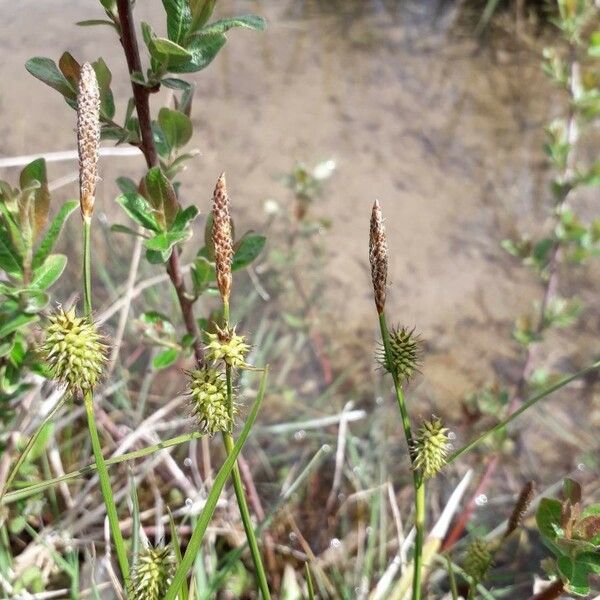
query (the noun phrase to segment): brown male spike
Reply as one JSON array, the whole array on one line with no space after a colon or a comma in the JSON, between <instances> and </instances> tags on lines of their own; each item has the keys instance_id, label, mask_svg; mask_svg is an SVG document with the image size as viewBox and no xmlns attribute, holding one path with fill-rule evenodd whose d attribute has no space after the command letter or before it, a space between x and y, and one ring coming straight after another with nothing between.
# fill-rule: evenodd
<instances>
[{"instance_id":1,"label":"brown male spike","mask_svg":"<svg viewBox=\"0 0 600 600\"><path fill-rule=\"evenodd\" d=\"M535 489L533 481L528 481L523 487L516 501L512 512L507 524L507 527L503 538L505 538L512 534L521 524L533 498Z\"/></svg>"},{"instance_id":2,"label":"brown male spike","mask_svg":"<svg viewBox=\"0 0 600 600\"><path fill-rule=\"evenodd\" d=\"M77 133L79 160L80 204L82 214L85 219L91 218L93 212L98 174L98 156L100 137L100 98L98 84L93 67L88 63L84 63L81 68L78 88L77 105Z\"/></svg>"},{"instance_id":3,"label":"brown male spike","mask_svg":"<svg viewBox=\"0 0 600 600\"><path fill-rule=\"evenodd\" d=\"M381 209L378 200L375 200L372 211L370 223L369 255L375 302L378 314L382 314L385 306L387 278L388 258L387 242Z\"/></svg>"},{"instance_id":4,"label":"brown male spike","mask_svg":"<svg viewBox=\"0 0 600 600\"><path fill-rule=\"evenodd\" d=\"M230 204L226 186L225 175L224 173L219 177L214 191L213 200L213 240L215 255L215 264L216 268L217 282L222 299L224 303L228 303L230 295L232 280L231 267L233 255L232 227L230 213Z\"/></svg>"}]
</instances>

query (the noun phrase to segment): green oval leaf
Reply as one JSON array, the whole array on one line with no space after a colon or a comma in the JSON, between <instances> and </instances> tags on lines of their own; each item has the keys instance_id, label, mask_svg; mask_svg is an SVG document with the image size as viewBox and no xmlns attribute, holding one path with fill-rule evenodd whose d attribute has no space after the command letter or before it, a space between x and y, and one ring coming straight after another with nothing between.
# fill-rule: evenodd
<instances>
[{"instance_id":1,"label":"green oval leaf","mask_svg":"<svg viewBox=\"0 0 600 600\"><path fill-rule=\"evenodd\" d=\"M116 201L135 222L145 228L159 233L161 230L155 216L153 209L145 198L136 192L128 192L117 197Z\"/></svg>"},{"instance_id":2,"label":"green oval leaf","mask_svg":"<svg viewBox=\"0 0 600 600\"><path fill-rule=\"evenodd\" d=\"M33 272L31 287L40 290L45 290L55 283L61 275L67 263L67 256L60 254L55 254L49 256L40 267Z\"/></svg>"},{"instance_id":3,"label":"green oval leaf","mask_svg":"<svg viewBox=\"0 0 600 600\"><path fill-rule=\"evenodd\" d=\"M164 107L159 110L158 121L160 126L166 138L167 142L171 148L179 148L188 143L191 138L193 131L192 121L182 112Z\"/></svg>"},{"instance_id":4,"label":"green oval leaf","mask_svg":"<svg viewBox=\"0 0 600 600\"><path fill-rule=\"evenodd\" d=\"M75 101L77 93L75 89L60 71L53 60L43 57L34 57L26 62L25 66L28 72L38 79L60 92L66 98Z\"/></svg>"},{"instance_id":5,"label":"green oval leaf","mask_svg":"<svg viewBox=\"0 0 600 600\"><path fill-rule=\"evenodd\" d=\"M239 242L232 261L232 270L235 271L246 267L249 265L259 256L263 249L267 239L263 236L251 233L246 233Z\"/></svg>"},{"instance_id":6,"label":"green oval leaf","mask_svg":"<svg viewBox=\"0 0 600 600\"><path fill-rule=\"evenodd\" d=\"M174 73L189 73L198 71L207 67L225 44L227 39L223 33L209 33L207 34L200 34L193 36L187 46L187 50L191 55L190 59L180 64L174 64L170 65L170 71Z\"/></svg>"},{"instance_id":7,"label":"green oval leaf","mask_svg":"<svg viewBox=\"0 0 600 600\"><path fill-rule=\"evenodd\" d=\"M158 370L166 368L174 363L177 359L179 355L179 351L173 348L169 348L163 351L162 351L155 356L152 362L152 367Z\"/></svg>"}]
</instances>

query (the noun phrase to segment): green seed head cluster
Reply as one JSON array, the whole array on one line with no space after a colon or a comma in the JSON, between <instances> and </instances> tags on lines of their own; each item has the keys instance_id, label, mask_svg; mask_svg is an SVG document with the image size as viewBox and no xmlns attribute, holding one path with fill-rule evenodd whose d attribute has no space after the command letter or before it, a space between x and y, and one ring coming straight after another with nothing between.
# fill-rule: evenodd
<instances>
[{"instance_id":1,"label":"green seed head cluster","mask_svg":"<svg viewBox=\"0 0 600 600\"><path fill-rule=\"evenodd\" d=\"M246 363L245 359L251 347L245 341L245 337L236 334L235 329L227 328L223 330L217 328L217 333L208 333L209 342L206 348L206 359L212 362L224 361L229 366L235 368L245 367Z\"/></svg>"},{"instance_id":2,"label":"green seed head cluster","mask_svg":"<svg viewBox=\"0 0 600 600\"><path fill-rule=\"evenodd\" d=\"M227 408L227 389L225 380L222 374L216 369L209 366L189 372L189 385L193 411L205 431L212 434L218 432L232 432L233 420Z\"/></svg>"},{"instance_id":3,"label":"green seed head cluster","mask_svg":"<svg viewBox=\"0 0 600 600\"><path fill-rule=\"evenodd\" d=\"M94 324L87 317L77 317L74 308L67 311L61 309L49 318L49 324L45 331L45 338L41 351L54 379L66 384L72 390L91 390L96 384L101 376L105 359L106 347Z\"/></svg>"},{"instance_id":4,"label":"green seed head cluster","mask_svg":"<svg viewBox=\"0 0 600 600\"><path fill-rule=\"evenodd\" d=\"M150 546L140 551L134 567L131 578L131 595L134 600L162 600L165 596L175 571L175 565L172 554L169 547L156 547Z\"/></svg>"},{"instance_id":5,"label":"green seed head cluster","mask_svg":"<svg viewBox=\"0 0 600 600\"><path fill-rule=\"evenodd\" d=\"M477 582L483 581L492 563L493 557L490 546L484 539L476 539L469 544L466 552L463 567L465 572Z\"/></svg>"},{"instance_id":6,"label":"green seed head cluster","mask_svg":"<svg viewBox=\"0 0 600 600\"><path fill-rule=\"evenodd\" d=\"M404 327L399 327L389 332L390 358L387 357L383 348L381 350L379 354L379 361L386 370L401 381L405 381L409 380L420 365L421 341L419 337L415 332L414 328L411 330Z\"/></svg>"},{"instance_id":7,"label":"green seed head cluster","mask_svg":"<svg viewBox=\"0 0 600 600\"><path fill-rule=\"evenodd\" d=\"M432 478L440 472L445 465L448 453L448 429L444 427L440 419L435 417L428 421L424 421L418 431L414 441L413 451L414 453L414 468L420 471L425 479Z\"/></svg>"}]
</instances>

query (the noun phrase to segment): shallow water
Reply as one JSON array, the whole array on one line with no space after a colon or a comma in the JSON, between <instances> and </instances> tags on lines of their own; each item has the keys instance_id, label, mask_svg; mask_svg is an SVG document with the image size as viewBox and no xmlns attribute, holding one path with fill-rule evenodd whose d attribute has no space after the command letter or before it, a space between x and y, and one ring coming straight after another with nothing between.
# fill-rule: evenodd
<instances>
[{"instance_id":1,"label":"shallow water","mask_svg":"<svg viewBox=\"0 0 600 600\"><path fill-rule=\"evenodd\" d=\"M219 15L253 11L269 18L268 32L231 31L226 49L207 70L194 76L198 86L193 115L197 130L191 145L202 153L183 177L183 199L207 207L216 176L225 169L233 201L244 209L247 222L254 223L266 197L289 202L289 196L274 176L287 172L296 158L310 164L332 157L339 166L315 211L332 220L334 226L323 235L328 257L329 298L349 327L374 325L366 249L370 205L379 197L386 219L391 250L389 312L400 322L416 324L430 342L424 386L435 403L447 403L495 375L514 375L516 348L510 339L511 321L540 294L531 277L500 250L499 241L518 230L534 232L547 225L547 181L542 150L544 122L565 107L542 75L539 64L542 43L522 44L507 36L483 46L456 27L452 3L407 2L225 1L219 3ZM6 4L0 10L5 27L0 46L4 59L0 65L0 155L9 156L73 148L74 114L56 93L31 77L22 66L31 55L57 57L66 48L82 61L103 55L113 72L113 89L122 116L129 89L119 46L110 28L75 28L74 21L102 15L87 10L88 0L19 1L19 10ZM116 174L143 172L142 159L106 159L99 205L110 213ZM597 282L584 270L582 296L593 304L585 325L594 332L598 328ZM159 7L148 14L149 3L138 2L137 14L163 32ZM74 170L74 164L51 166L52 178ZM563 353L576 349L580 344L573 334L562 346ZM0 177L16 177L14 168Z\"/></svg>"}]
</instances>

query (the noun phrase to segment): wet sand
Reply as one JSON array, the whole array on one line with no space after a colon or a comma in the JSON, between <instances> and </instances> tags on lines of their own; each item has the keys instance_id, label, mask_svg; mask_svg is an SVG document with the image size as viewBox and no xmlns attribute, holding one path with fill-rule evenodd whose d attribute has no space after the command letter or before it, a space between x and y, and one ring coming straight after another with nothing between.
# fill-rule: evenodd
<instances>
[{"instance_id":1,"label":"wet sand","mask_svg":"<svg viewBox=\"0 0 600 600\"><path fill-rule=\"evenodd\" d=\"M220 1L218 16L252 11L268 17L268 32L232 31L225 49L207 70L192 76L198 85L193 114L196 130L191 145L202 151L182 178L183 203L196 202L205 213L216 177L224 169L235 205L243 208L245 225L262 223L257 216L265 198L274 198L284 205L291 200L276 176L289 171L295 159L311 164L332 157L339 166L315 212L333 221L333 228L323 233L327 257L328 301L341 308L345 328L375 326L366 251L370 205L379 197L386 217L391 252L389 310L392 320L418 326L429 345L422 390L437 404L451 403L496 375L510 379L518 371L518 349L510 337L511 323L540 293L533 277L500 249L500 241L518 231L536 233L548 227L548 176L542 151L544 122L564 110L564 101L548 84L540 69L541 46L527 47L509 39L483 47L452 26L453 12L440 12L436 2L355 3L240 1ZM6 5L1 11L5 26L0 48L5 58L0 65L0 156L73 149L74 114L58 94L31 77L22 65L35 54L57 59L65 48L82 61L103 56L112 70L118 116L122 117L129 90L123 58L112 29L75 27L75 20L101 17L100 9L82 0L59 0L43 3L21 0L17 8ZM580 331L567 333L559 353L588 352L598 332L598 274L582 268L569 277L569 291L576 291L588 305ZM113 215L116 175L141 175L142 159L106 159L98 208ZM137 16L164 32L161 13L138 3ZM50 165L51 180L74 170L74 164ZM73 196L75 187L61 189L58 197ZM16 170L5 169L0 178L16 178ZM595 199L583 198L588 211Z\"/></svg>"}]
</instances>

